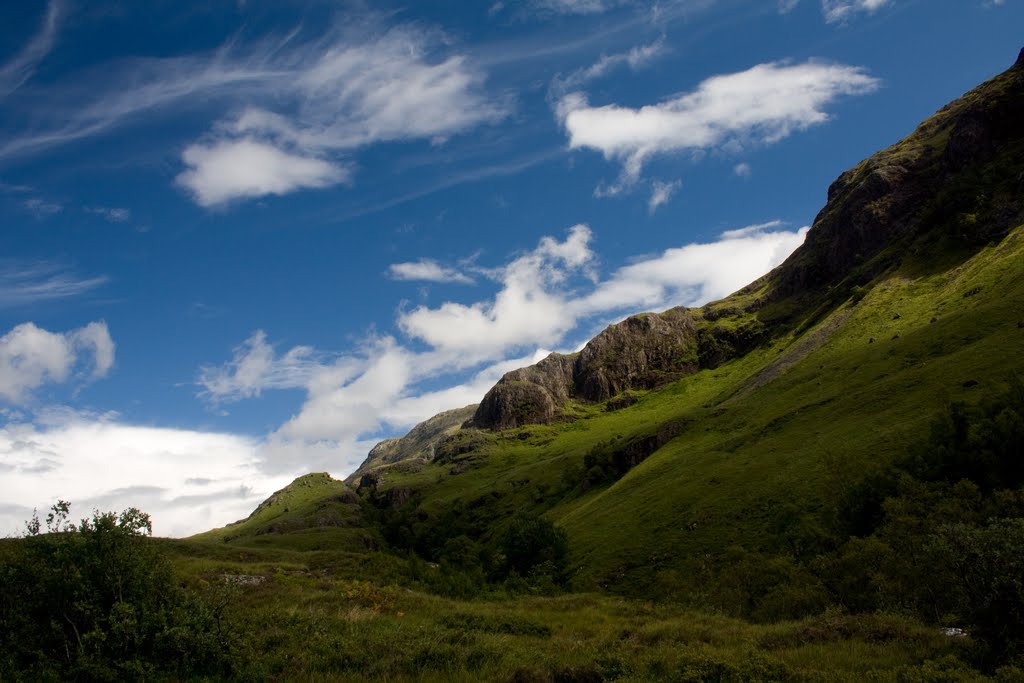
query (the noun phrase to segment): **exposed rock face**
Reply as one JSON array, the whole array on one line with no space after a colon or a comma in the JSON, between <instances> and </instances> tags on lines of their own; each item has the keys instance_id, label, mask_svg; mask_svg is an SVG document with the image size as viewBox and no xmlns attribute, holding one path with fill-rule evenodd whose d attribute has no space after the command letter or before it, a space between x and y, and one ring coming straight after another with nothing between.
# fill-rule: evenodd
<instances>
[{"instance_id":1,"label":"exposed rock face","mask_svg":"<svg viewBox=\"0 0 1024 683\"><path fill-rule=\"evenodd\" d=\"M575 357L553 353L535 365L509 372L485 395L473 417L473 426L502 430L528 424L545 424L556 420L573 393Z\"/></svg>"},{"instance_id":2,"label":"exposed rock face","mask_svg":"<svg viewBox=\"0 0 1024 683\"><path fill-rule=\"evenodd\" d=\"M574 375L576 395L585 400L597 402L606 400L628 389L648 389L697 371L696 332L692 313L684 308L674 308L659 314L648 313L634 316L607 328L589 342L579 354Z\"/></svg>"},{"instance_id":3,"label":"exposed rock face","mask_svg":"<svg viewBox=\"0 0 1024 683\"><path fill-rule=\"evenodd\" d=\"M486 394L471 422L476 427L500 430L531 424L546 424L562 419L564 406L573 398L594 402L604 401L628 389L648 389L697 371L697 335L693 314L685 308L675 308L660 314L644 313L608 327L591 341L576 355L552 354L535 365L508 373Z\"/></svg>"},{"instance_id":4,"label":"exposed rock face","mask_svg":"<svg viewBox=\"0 0 1024 683\"><path fill-rule=\"evenodd\" d=\"M1019 58L1014 67L940 110L904 140L878 153L843 174L829 187L827 204L817 216L804 244L770 275L772 300L825 288L849 278L867 281L896 262L899 252L924 232L932 235L944 231L968 243L985 242L1024 221L1024 207L1020 200L1020 164L1024 141L1024 58ZM980 204L985 204L984 215L978 213ZM986 200L979 202L983 187Z\"/></svg>"},{"instance_id":5,"label":"exposed rock face","mask_svg":"<svg viewBox=\"0 0 1024 683\"><path fill-rule=\"evenodd\" d=\"M371 449L366 458L359 468L345 480L352 486L365 475L383 466L407 460L432 461L435 457L435 450L438 444L451 432L455 430L473 415L476 410L476 404L440 413L417 425L405 436L383 440Z\"/></svg>"}]
</instances>

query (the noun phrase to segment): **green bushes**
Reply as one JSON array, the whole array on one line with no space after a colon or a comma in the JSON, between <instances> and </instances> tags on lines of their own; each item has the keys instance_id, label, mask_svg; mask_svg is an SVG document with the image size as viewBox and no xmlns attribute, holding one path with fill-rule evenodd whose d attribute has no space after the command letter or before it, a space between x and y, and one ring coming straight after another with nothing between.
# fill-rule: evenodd
<instances>
[{"instance_id":1,"label":"green bushes","mask_svg":"<svg viewBox=\"0 0 1024 683\"><path fill-rule=\"evenodd\" d=\"M120 514L96 512L76 525L69 521L69 504L60 500L47 517L45 534L37 516L31 519L26 537L10 545L0 562L0 679L25 680L65 679L112 680L175 677L224 673L227 669L226 643L216 611L178 587L169 562L148 538L152 531L149 516L131 507Z\"/></svg>"}]
</instances>

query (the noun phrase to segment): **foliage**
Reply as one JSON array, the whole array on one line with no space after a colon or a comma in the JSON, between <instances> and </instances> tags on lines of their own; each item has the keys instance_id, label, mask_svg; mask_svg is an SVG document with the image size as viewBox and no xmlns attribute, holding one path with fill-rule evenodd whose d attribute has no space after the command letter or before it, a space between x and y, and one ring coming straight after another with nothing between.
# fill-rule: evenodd
<instances>
[{"instance_id":1,"label":"foliage","mask_svg":"<svg viewBox=\"0 0 1024 683\"><path fill-rule=\"evenodd\" d=\"M169 561L148 538L152 530L149 516L132 507L120 513L98 512L76 524L70 521L70 504L59 500L47 516L45 529L36 515L27 523L27 535L0 557L0 582L4 587L0 599L0 678L112 680L211 674L226 671L226 643L218 612L178 587Z\"/></svg>"}]
</instances>

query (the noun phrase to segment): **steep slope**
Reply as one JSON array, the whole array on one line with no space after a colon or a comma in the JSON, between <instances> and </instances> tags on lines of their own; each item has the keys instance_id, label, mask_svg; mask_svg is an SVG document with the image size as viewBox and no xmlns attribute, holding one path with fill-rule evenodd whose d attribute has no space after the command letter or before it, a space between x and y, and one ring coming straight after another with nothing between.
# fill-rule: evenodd
<instances>
[{"instance_id":1,"label":"steep slope","mask_svg":"<svg viewBox=\"0 0 1024 683\"><path fill-rule=\"evenodd\" d=\"M399 463L400 468L410 469L435 459L437 447L445 438L473 416L477 408L475 404L466 407L442 412L417 425L404 436L384 440L371 449L366 458L359 468L346 479L347 484L356 485L364 475L382 472Z\"/></svg>"},{"instance_id":2,"label":"steep slope","mask_svg":"<svg viewBox=\"0 0 1024 683\"><path fill-rule=\"evenodd\" d=\"M459 506L482 520L483 540L500 532L503 522L520 510L544 511L570 534L575 585L651 595L693 594L712 561L732 545L756 550L828 536L832 502L845 490L902 455L927 433L929 423L951 400L974 402L1005 389L1011 378L1024 371L1024 148L1024 59L939 112L906 139L864 161L835 182L804 244L781 267L730 297L701 308L638 316L606 330L578 355L553 357L506 375L482 401L472 425L497 432L472 451L416 472L390 474L380 487L402 489L409 508L425 519ZM630 400L608 401L624 390Z\"/></svg>"},{"instance_id":3,"label":"steep slope","mask_svg":"<svg viewBox=\"0 0 1024 683\"><path fill-rule=\"evenodd\" d=\"M804 245L777 269L731 296L703 307L637 315L604 331L578 354L550 356L534 366L510 372L486 395L467 426L453 415L379 447L363 467L379 476L360 495L366 510L376 510L391 546L435 561L455 547L493 547L516 513L542 514L568 532L572 586L657 597L701 595L714 571L733 552L799 554L836 540L834 504L924 439L934 418L955 401L974 403L1002 392L1024 367L1024 52L1014 67L947 106L902 141L866 160L834 182Z\"/></svg>"},{"instance_id":4,"label":"steep slope","mask_svg":"<svg viewBox=\"0 0 1024 683\"><path fill-rule=\"evenodd\" d=\"M991 239L998 239L1024 221L1021 122L1024 118L1024 57L1011 69L940 110L904 140L876 154L840 176L829 189L827 203L816 218L804 244L776 270L732 296L698 310L673 309L660 314L642 314L607 328L574 357L552 356L534 366L508 373L483 399L472 423L477 427L501 430L528 424L547 424L564 418L569 401L602 402L625 390L651 388L703 369L712 369L787 331L795 323L811 325L869 284L911 260L920 271L943 269L967 257Z\"/></svg>"}]
</instances>

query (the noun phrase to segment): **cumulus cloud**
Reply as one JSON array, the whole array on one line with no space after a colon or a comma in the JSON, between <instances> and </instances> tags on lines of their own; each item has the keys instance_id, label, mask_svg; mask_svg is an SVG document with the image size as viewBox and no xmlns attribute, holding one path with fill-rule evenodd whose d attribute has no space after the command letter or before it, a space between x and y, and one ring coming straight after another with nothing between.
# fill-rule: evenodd
<instances>
[{"instance_id":1,"label":"cumulus cloud","mask_svg":"<svg viewBox=\"0 0 1024 683\"><path fill-rule=\"evenodd\" d=\"M115 347L105 323L96 321L84 327L65 333L50 332L28 321L15 327L0 338L0 399L13 404L25 403L30 397L32 391L46 384L66 382L76 371L83 372L89 367L87 379L96 379L104 377L113 365Z\"/></svg>"},{"instance_id":2,"label":"cumulus cloud","mask_svg":"<svg viewBox=\"0 0 1024 683\"><path fill-rule=\"evenodd\" d=\"M264 474L255 467L257 444L254 439L230 434L137 426L122 423L113 415L97 416L65 410L58 420L8 423L0 429L0 466L5 486L4 505L0 507L0 535L12 535L24 530L23 524L35 508L42 513L58 498L71 501L76 514L87 515L92 509L111 510L135 506L153 515L155 534L169 536L185 536L243 518L264 498L287 483L294 473L277 476Z\"/></svg>"},{"instance_id":3,"label":"cumulus cloud","mask_svg":"<svg viewBox=\"0 0 1024 683\"><path fill-rule=\"evenodd\" d=\"M652 215L660 206L669 202L672 196L681 186L681 181L676 180L671 182L655 181L652 184L652 191L648 203L648 210Z\"/></svg>"},{"instance_id":4,"label":"cumulus cloud","mask_svg":"<svg viewBox=\"0 0 1024 683\"><path fill-rule=\"evenodd\" d=\"M592 247L594 236L586 225L572 226L563 238L545 237L532 249L495 268L475 270L498 283L498 292L483 300L463 302L452 301L398 312L397 326L407 339L385 336L370 338L361 347L341 354L315 354L304 346L277 353L259 332L235 351L233 359L219 368L204 368L200 375L201 396L255 396L265 389L303 386L307 396L300 410L271 434L256 448L260 466L270 473L320 467L345 474L355 468L378 439L400 432L439 412L477 402L504 372L539 361L553 349L572 351L577 340L597 324L644 310L658 310L677 305L697 305L732 292L776 266L802 242L807 229L789 230L778 220L729 231L713 242L686 245L632 262L602 278L598 272L598 258ZM319 358L296 373L294 358Z\"/></svg>"},{"instance_id":5,"label":"cumulus cloud","mask_svg":"<svg viewBox=\"0 0 1024 683\"><path fill-rule=\"evenodd\" d=\"M557 288L570 276L585 273L595 258L588 245L592 235L588 227L579 225L572 227L564 242L546 236L536 249L514 260L497 272L503 286L493 301L464 304L448 302L436 309L421 306L400 315L398 323L401 330L410 337L417 338L439 350L455 352L484 360L495 353L529 344L552 344L571 328L574 322L563 314L563 299L556 295Z\"/></svg>"},{"instance_id":6,"label":"cumulus cloud","mask_svg":"<svg viewBox=\"0 0 1024 683\"><path fill-rule=\"evenodd\" d=\"M646 160L658 154L741 146L750 143L769 144L777 142L796 132L828 121L826 106L842 95L860 95L876 90L879 82L859 67L813 62L790 64L775 62L758 65L742 72L712 77L704 81L694 90L656 104L633 109L617 105L591 106L583 92L570 93L557 102L556 113L569 137L569 146L573 149L587 148L599 151L608 159L622 162L620 179L603 193L614 194L637 183Z\"/></svg>"},{"instance_id":7,"label":"cumulus cloud","mask_svg":"<svg viewBox=\"0 0 1024 683\"><path fill-rule=\"evenodd\" d=\"M658 256L645 259L619 269L591 293L571 304L577 316L608 312L643 309L660 309L680 304L693 305L721 298L739 289L779 264L803 242L809 227L784 231L781 221L773 221L723 233L717 241L668 249Z\"/></svg>"},{"instance_id":8,"label":"cumulus cloud","mask_svg":"<svg viewBox=\"0 0 1024 683\"><path fill-rule=\"evenodd\" d=\"M215 206L239 198L257 197L271 194L282 195L302 188L320 188L347 181L351 175L347 168L319 159L283 151L272 145L250 139L220 141L209 145L197 144L188 146L181 157L188 168L177 177L177 182L191 191L196 202L205 207Z\"/></svg>"},{"instance_id":9,"label":"cumulus cloud","mask_svg":"<svg viewBox=\"0 0 1024 683\"><path fill-rule=\"evenodd\" d=\"M421 281L443 283L473 284L474 280L467 275L457 270L443 265L432 259L422 259L418 261L391 264L388 269L388 276L396 280L413 281Z\"/></svg>"}]
</instances>

